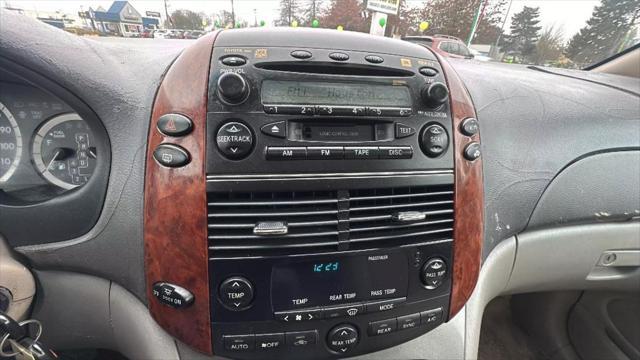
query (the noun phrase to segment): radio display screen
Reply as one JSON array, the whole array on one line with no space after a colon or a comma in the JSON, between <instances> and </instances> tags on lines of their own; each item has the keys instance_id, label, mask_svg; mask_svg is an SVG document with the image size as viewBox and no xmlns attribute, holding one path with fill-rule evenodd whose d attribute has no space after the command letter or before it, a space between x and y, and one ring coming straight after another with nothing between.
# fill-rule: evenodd
<instances>
[{"instance_id":1,"label":"radio display screen","mask_svg":"<svg viewBox=\"0 0 640 360\"><path fill-rule=\"evenodd\" d=\"M271 80L265 80L262 84L261 95L263 104L297 104L349 106L354 105L384 107L411 107L411 95L408 87L404 86L324 82L281 81Z\"/></svg>"},{"instance_id":2,"label":"radio display screen","mask_svg":"<svg viewBox=\"0 0 640 360\"><path fill-rule=\"evenodd\" d=\"M272 273L272 303L275 311L347 303L351 303L370 300L401 297L406 296L408 284L408 264L406 256L399 251L381 254L345 257L323 257L316 260L290 263L274 266Z\"/></svg>"}]
</instances>

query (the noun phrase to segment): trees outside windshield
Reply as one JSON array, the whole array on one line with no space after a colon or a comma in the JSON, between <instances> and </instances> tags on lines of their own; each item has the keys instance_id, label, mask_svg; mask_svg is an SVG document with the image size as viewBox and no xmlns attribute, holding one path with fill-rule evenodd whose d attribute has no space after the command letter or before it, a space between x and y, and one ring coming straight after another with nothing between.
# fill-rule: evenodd
<instances>
[{"instance_id":1,"label":"trees outside windshield","mask_svg":"<svg viewBox=\"0 0 640 360\"><path fill-rule=\"evenodd\" d=\"M0 0L0 11L16 11L62 29L83 36L134 38L155 38L163 41L196 39L207 32L222 28L271 27L308 27L355 31L405 39L440 50L442 55L455 57L456 53L464 53L463 57L479 60L573 68L582 68L600 61L640 42L640 0L384 0L216 0L204 1L168 0L142 0L120 1L97 0L51 1ZM444 51L452 46L462 50L455 53Z\"/></svg>"}]
</instances>

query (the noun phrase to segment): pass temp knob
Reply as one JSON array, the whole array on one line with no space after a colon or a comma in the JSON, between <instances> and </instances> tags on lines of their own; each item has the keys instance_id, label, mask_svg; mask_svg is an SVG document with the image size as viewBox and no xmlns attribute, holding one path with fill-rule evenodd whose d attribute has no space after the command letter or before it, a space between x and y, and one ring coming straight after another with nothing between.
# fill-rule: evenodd
<instances>
[{"instance_id":1,"label":"pass temp knob","mask_svg":"<svg viewBox=\"0 0 640 360\"><path fill-rule=\"evenodd\" d=\"M421 91L421 98L425 105L431 108L436 108L443 104L448 100L449 94L448 87L447 89L446 85L440 82L436 82L424 85Z\"/></svg>"},{"instance_id":2,"label":"pass temp knob","mask_svg":"<svg viewBox=\"0 0 640 360\"><path fill-rule=\"evenodd\" d=\"M217 84L217 89L220 99L226 103L233 105L239 104L245 101L249 93L249 85L243 76L232 72L223 73L218 79Z\"/></svg>"}]
</instances>

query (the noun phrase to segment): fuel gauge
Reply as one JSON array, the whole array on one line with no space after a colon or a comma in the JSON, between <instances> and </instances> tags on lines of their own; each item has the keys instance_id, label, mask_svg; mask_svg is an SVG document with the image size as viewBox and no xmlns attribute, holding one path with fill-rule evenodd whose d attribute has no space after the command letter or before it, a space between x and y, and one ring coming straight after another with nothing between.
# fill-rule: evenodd
<instances>
[{"instance_id":1,"label":"fuel gauge","mask_svg":"<svg viewBox=\"0 0 640 360\"><path fill-rule=\"evenodd\" d=\"M64 189L71 189L86 184L95 169L97 157L96 149L93 143L95 139L88 125L78 114L71 113L56 116L50 119L40 127L33 140L32 155L35 166L39 173L49 182Z\"/></svg>"}]
</instances>

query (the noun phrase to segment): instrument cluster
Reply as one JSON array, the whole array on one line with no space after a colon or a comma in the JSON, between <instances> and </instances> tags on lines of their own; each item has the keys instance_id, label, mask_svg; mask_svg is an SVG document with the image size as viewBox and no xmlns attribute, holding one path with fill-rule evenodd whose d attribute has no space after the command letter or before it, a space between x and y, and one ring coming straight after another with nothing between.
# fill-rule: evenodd
<instances>
[{"instance_id":1,"label":"instrument cluster","mask_svg":"<svg viewBox=\"0 0 640 360\"><path fill-rule=\"evenodd\" d=\"M45 200L65 192L82 186L88 182L95 170L98 155L95 144L95 136L88 124L66 104L52 95L30 85L16 82L0 82L0 195L8 195L22 200L33 201Z\"/></svg>"}]
</instances>

